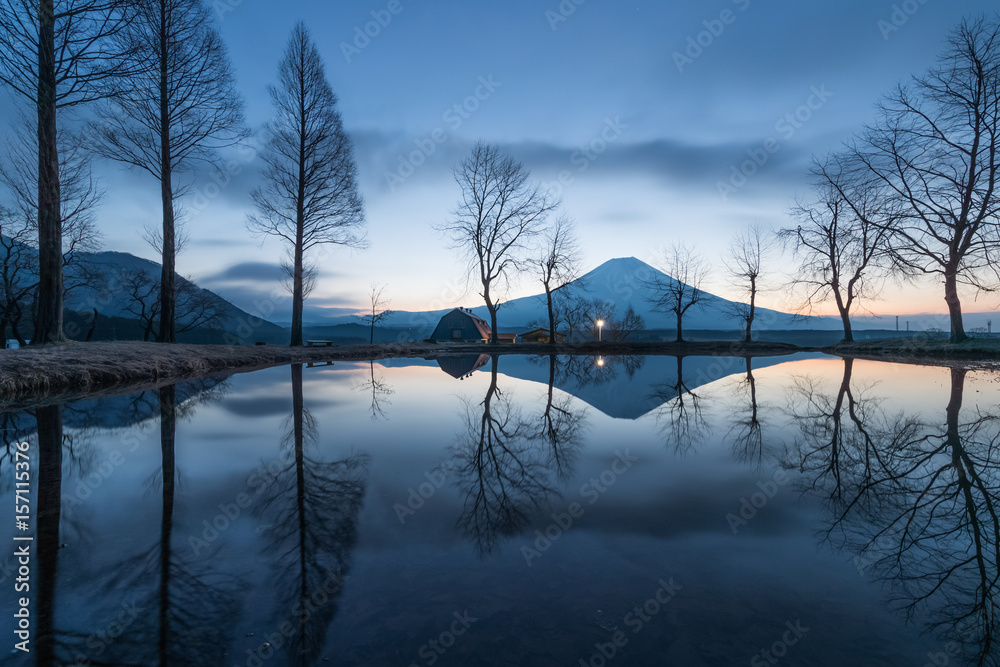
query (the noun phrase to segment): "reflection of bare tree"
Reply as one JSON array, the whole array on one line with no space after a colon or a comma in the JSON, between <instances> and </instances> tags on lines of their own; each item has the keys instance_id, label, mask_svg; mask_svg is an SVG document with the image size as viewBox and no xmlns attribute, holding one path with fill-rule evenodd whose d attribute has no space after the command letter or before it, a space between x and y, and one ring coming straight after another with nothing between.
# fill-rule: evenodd
<instances>
[{"instance_id":1,"label":"reflection of bare tree","mask_svg":"<svg viewBox=\"0 0 1000 667\"><path fill-rule=\"evenodd\" d=\"M288 421L289 430L281 444L285 464L268 488L264 499L255 511L267 524L268 550L273 556L280 584L272 589L283 592L274 627L282 627L286 622L294 628L287 647L287 665L311 665L318 661L324 645L327 631L338 609L336 602L350 566L351 552L356 541L357 518L365 492L368 456L355 454L341 460L328 462L317 459L307 451L318 442L318 430L314 418L304 405L301 364L292 365L293 411Z\"/></svg>"},{"instance_id":2,"label":"reflection of bare tree","mask_svg":"<svg viewBox=\"0 0 1000 667\"><path fill-rule=\"evenodd\" d=\"M905 414L889 415L875 399L853 398L848 363L838 400L819 400L814 390L809 397L812 405L842 406L846 400L849 422L839 424L840 435L832 441L833 423L819 441L807 427L799 459L805 472L816 478L811 486L828 498L834 517L827 532L828 538L855 553L857 566L889 585L893 603L913 618L920 617L946 641L957 642L969 664L1000 664L994 645L1000 576L1000 417L978 411L961 420L966 370L956 368L951 370L951 392L944 430ZM817 421L831 421L818 414Z\"/></svg>"},{"instance_id":3,"label":"reflection of bare tree","mask_svg":"<svg viewBox=\"0 0 1000 667\"><path fill-rule=\"evenodd\" d=\"M579 355L574 355L565 358L558 364L557 377L560 381L572 380L580 387L610 383L618 379L619 370L623 370L628 378L632 379L639 370L645 365L646 357L641 355L618 355L594 357Z\"/></svg>"},{"instance_id":4,"label":"reflection of bare tree","mask_svg":"<svg viewBox=\"0 0 1000 667\"><path fill-rule=\"evenodd\" d=\"M374 362L370 360L370 372L369 379L359 385L359 389L363 391L371 391L371 396L370 413L372 421L376 421L387 418L383 408L392 403L387 397L394 393L394 390L382 376L376 376L374 369Z\"/></svg>"},{"instance_id":5,"label":"reflection of bare tree","mask_svg":"<svg viewBox=\"0 0 1000 667\"><path fill-rule=\"evenodd\" d=\"M554 461L544 449L535 445L532 436L538 434L525 419L519 407L498 388L497 356L492 356L491 381L484 400L478 404L465 402L465 431L455 447L454 456L457 468L458 485L464 495L464 509L458 523L467 536L475 543L481 554L492 553L503 538L517 534L527 523L530 511L540 508L556 491L548 482ZM550 412L554 426L557 418Z\"/></svg>"},{"instance_id":6,"label":"reflection of bare tree","mask_svg":"<svg viewBox=\"0 0 1000 667\"><path fill-rule=\"evenodd\" d=\"M37 604L35 614L35 644L34 649L36 665L45 666L56 664L57 644L57 632L54 621L56 585L60 534L63 434L62 406L53 406L36 409L38 432L38 467L36 516L37 582Z\"/></svg>"},{"instance_id":7,"label":"reflection of bare tree","mask_svg":"<svg viewBox=\"0 0 1000 667\"><path fill-rule=\"evenodd\" d=\"M535 436L549 444L553 465L560 479L568 479L572 474L573 464L578 454L585 425L586 415L585 410L574 412L573 407L573 398L566 394L556 399L554 389L557 374L558 360L557 355L549 355L549 378L546 397L546 403L541 418L541 427Z\"/></svg>"},{"instance_id":8,"label":"reflection of bare tree","mask_svg":"<svg viewBox=\"0 0 1000 667\"><path fill-rule=\"evenodd\" d=\"M654 391L654 396L664 404L656 410L656 421L668 446L672 447L679 453L687 453L704 437L710 427L703 413L704 407L702 397L690 389L683 379L683 357L679 355L676 359L676 380L672 383L668 382L658 385Z\"/></svg>"},{"instance_id":9,"label":"reflection of bare tree","mask_svg":"<svg viewBox=\"0 0 1000 667\"><path fill-rule=\"evenodd\" d=\"M747 406L733 421L729 433L736 459L742 463L753 463L758 469L762 468L764 457L763 424L760 415L760 406L758 402L756 380L753 374L751 357L745 357L746 374L741 386L746 395Z\"/></svg>"},{"instance_id":10,"label":"reflection of bare tree","mask_svg":"<svg viewBox=\"0 0 1000 667\"><path fill-rule=\"evenodd\" d=\"M211 556L196 561L188 549L174 549L175 507L178 473L176 459L176 425L192 408L182 409L177 402L177 386L166 386L155 392L159 417L161 454L161 476L150 481L154 486L159 482L162 500L158 540L149 548L121 563L106 583L106 590L111 594L131 596L137 591L146 591L135 606L140 611L128 628L128 632L110 647L109 654L126 664L169 665L215 665L224 662L228 644L225 640L238 616L239 581L222 571Z\"/></svg>"}]
</instances>

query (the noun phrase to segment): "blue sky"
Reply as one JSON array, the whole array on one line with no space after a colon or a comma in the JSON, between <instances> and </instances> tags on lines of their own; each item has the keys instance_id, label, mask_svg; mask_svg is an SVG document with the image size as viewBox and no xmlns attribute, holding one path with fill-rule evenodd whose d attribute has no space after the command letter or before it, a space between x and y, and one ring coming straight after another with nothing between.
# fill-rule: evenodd
<instances>
[{"instance_id":1,"label":"blue sky","mask_svg":"<svg viewBox=\"0 0 1000 667\"><path fill-rule=\"evenodd\" d=\"M396 309L479 305L474 288L464 295L464 267L431 226L446 220L458 197L450 171L477 138L500 143L529 167L537 179L561 189L565 212L577 221L588 270L613 257L633 256L655 264L656 249L677 240L689 242L714 262L720 259L731 234L756 220L777 227L788 224L787 211L795 198L805 195L809 156L834 149L873 118L873 105L892 85L932 64L949 30L965 16L993 10L994 4L979 0L844 1L833 3L749 0L603 2L596 0L477 2L414 0L286 1L218 0L213 2L247 102L248 122L257 129L271 114L266 93L294 22L304 18L320 48L355 146L367 208L370 249L360 252L336 248L321 261L321 280L311 304L331 308L331 315L360 306L370 282L386 283ZM187 205L189 243L178 263L180 270L252 310L252 294L273 292L280 246L251 238L243 225L260 165L252 150L231 153L230 175L197 174ZM107 247L155 258L136 230L158 222L157 187L147 177L104 164L100 169L109 192L99 216ZM944 310L936 286L894 291L872 309L884 313ZM767 145L772 149L765 164L744 185L719 194L732 169ZM718 271L709 286L724 297L730 290ZM771 307L788 307L782 291L764 297ZM539 291L529 277L514 295Z\"/></svg>"}]
</instances>

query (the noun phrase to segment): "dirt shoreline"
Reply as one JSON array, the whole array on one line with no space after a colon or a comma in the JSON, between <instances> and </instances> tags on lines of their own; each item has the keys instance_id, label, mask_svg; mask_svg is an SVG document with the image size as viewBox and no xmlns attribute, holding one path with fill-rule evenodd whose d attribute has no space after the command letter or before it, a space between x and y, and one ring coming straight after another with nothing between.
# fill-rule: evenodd
<instances>
[{"instance_id":1,"label":"dirt shoreline","mask_svg":"<svg viewBox=\"0 0 1000 667\"><path fill-rule=\"evenodd\" d=\"M138 342L71 343L18 350L0 350L0 410L11 410L48 405L92 397L133 393L188 380L254 371L287 364L377 360L389 358L430 358L458 354L580 355L779 356L810 352L915 363L946 360L983 361L1000 359L1000 342L979 339L957 346L941 341L888 340L836 345L826 348L807 348L789 344L765 342L606 343L521 344L510 345L409 343L296 348L265 346L166 345Z\"/></svg>"}]
</instances>

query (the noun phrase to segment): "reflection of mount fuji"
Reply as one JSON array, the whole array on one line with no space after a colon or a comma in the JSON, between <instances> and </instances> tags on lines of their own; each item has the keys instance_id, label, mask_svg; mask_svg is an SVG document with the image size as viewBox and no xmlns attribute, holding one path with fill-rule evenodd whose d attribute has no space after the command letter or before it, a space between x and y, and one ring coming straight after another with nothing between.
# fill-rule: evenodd
<instances>
[{"instance_id":1,"label":"reflection of mount fuji","mask_svg":"<svg viewBox=\"0 0 1000 667\"><path fill-rule=\"evenodd\" d=\"M558 358L555 386L592 406L610 417L621 419L638 419L676 397L682 387L689 391L746 370L746 361L740 357L685 357L681 366L675 356L619 357L563 356ZM548 358L506 354L498 359L498 370L502 375L547 385L549 377ZM484 367L490 359L488 355L446 355L437 359L438 365L450 376L461 379ZM751 366L755 369L801 359L803 355L780 357L762 357L753 359Z\"/></svg>"}]
</instances>

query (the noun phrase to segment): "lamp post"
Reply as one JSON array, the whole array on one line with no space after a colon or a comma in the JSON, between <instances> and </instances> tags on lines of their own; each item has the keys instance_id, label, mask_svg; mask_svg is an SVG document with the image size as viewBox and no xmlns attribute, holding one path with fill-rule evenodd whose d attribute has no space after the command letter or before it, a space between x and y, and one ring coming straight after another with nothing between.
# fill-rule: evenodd
<instances>
[{"instance_id":1,"label":"lamp post","mask_svg":"<svg viewBox=\"0 0 1000 667\"><path fill-rule=\"evenodd\" d=\"M598 341L600 342L602 339L602 330L605 323L603 319L599 319L595 322L598 328Z\"/></svg>"}]
</instances>

